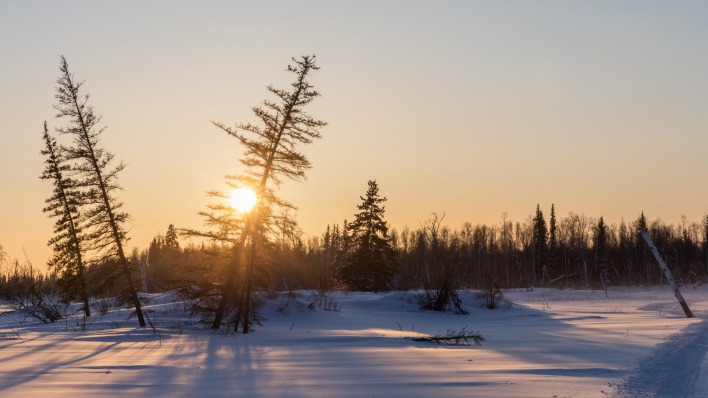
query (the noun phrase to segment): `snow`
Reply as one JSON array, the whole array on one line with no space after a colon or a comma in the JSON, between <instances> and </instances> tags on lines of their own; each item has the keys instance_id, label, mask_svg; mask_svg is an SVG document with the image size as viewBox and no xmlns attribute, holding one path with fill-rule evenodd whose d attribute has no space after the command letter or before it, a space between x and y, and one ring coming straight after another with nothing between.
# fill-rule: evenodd
<instances>
[{"instance_id":1,"label":"snow","mask_svg":"<svg viewBox=\"0 0 708 398\"><path fill-rule=\"evenodd\" d=\"M186 315L185 306L174 293L144 296L157 330L138 328L135 319L127 320L130 310L115 310L105 315L93 317L82 332L80 316L53 324L38 324L9 312L0 317L0 397L32 397L49 393L53 397L121 397L125 396L224 397L572 397L700 396L708 390L708 364L704 355L708 346L708 323L702 320L708 305L708 287L683 288L684 296L697 318L686 319L671 290L666 287L612 289L608 291L532 289L505 290L508 301L495 310L485 309L477 292L460 292L469 315L418 311L417 292L361 293L332 292L329 296L337 311L308 308L316 293L307 291L267 295L261 314L267 319L249 335L210 331ZM482 346L452 346L412 341L415 336L438 334L465 329L487 337Z\"/></svg>"}]
</instances>

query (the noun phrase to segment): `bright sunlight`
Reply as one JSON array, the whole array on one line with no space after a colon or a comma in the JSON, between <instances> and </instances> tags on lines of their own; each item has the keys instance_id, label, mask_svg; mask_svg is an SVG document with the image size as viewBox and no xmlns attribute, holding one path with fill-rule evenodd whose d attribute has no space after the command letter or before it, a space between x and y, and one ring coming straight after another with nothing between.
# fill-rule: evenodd
<instances>
[{"instance_id":1,"label":"bright sunlight","mask_svg":"<svg viewBox=\"0 0 708 398\"><path fill-rule=\"evenodd\" d=\"M255 192L251 189L246 187L242 187L244 188L235 189L230 192L230 197L229 202L230 206L239 212L246 213L250 211L253 208L257 201L257 196Z\"/></svg>"}]
</instances>

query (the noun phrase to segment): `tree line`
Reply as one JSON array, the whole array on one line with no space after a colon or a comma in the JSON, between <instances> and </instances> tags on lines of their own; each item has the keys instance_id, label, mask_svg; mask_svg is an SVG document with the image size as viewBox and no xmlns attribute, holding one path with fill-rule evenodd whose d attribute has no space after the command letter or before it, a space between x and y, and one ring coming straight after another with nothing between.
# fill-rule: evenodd
<instances>
[{"instance_id":1,"label":"tree line","mask_svg":"<svg viewBox=\"0 0 708 398\"><path fill-rule=\"evenodd\" d=\"M491 282L501 288L526 287L587 288L652 285L664 283L662 274L641 235L641 230L646 229L671 268L676 279L685 284L701 283L708 278L708 217L700 223L684 221L678 225L667 224L659 219L648 221L642 212L634 221L607 224L602 216L598 219L570 212L566 217L556 218L554 206L546 219L539 208L523 222L512 222L504 216L499 224L491 225L464 223L460 229L454 229L444 225L444 215L434 214L417 229L404 228L399 231L379 223L378 240L387 239L389 246L383 245L367 252L366 248L376 237L355 233L361 223L333 223L320 235L307 237L302 233L283 239L265 249L268 260L260 270L262 288L279 291L306 289L337 290L342 289L374 291L422 289L442 284L436 280L448 275L457 288L482 288ZM203 258L229 257L220 246L190 246L186 249L172 248L163 235L158 235L140 255L149 270L149 286L156 291L177 287L183 282L171 277L198 264L193 264L199 252Z\"/></svg>"}]
</instances>

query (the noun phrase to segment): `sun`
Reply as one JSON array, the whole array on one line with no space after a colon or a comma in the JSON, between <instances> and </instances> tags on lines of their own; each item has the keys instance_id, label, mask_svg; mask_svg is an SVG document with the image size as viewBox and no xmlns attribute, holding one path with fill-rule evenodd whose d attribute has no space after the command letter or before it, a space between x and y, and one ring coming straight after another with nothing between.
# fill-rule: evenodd
<instances>
[{"instance_id":1,"label":"sun","mask_svg":"<svg viewBox=\"0 0 708 398\"><path fill-rule=\"evenodd\" d=\"M249 212L253 208L257 201L257 196L255 192L251 189L246 187L242 187L244 188L235 189L230 192L229 205L237 211L243 213Z\"/></svg>"}]
</instances>

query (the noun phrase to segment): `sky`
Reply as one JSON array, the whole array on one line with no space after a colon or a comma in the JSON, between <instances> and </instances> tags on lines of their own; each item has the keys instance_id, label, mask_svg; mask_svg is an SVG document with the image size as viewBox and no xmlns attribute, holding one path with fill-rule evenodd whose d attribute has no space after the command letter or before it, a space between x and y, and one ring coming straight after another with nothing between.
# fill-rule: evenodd
<instances>
[{"instance_id":1,"label":"sky","mask_svg":"<svg viewBox=\"0 0 708 398\"><path fill-rule=\"evenodd\" d=\"M553 202L560 218L573 212L614 222L635 220L640 213L672 223L701 220L708 212L707 156L708 140L708 4L701 1L597 1L523 1L501 2L455 1L136 1L109 2L29 1L0 3L0 244L11 257L27 258L40 267L52 254L46 243L52 236L52 221L41 211L52 185L38 178L42 171L42 123L46 119L51 130L66 123L54 118L54 97L60 55L64 55L106 128L100 143L128 165L119 178L124 189L119 195L131 217L128 247L144 248L171 223L180 228L200 228L203 222L197 214L210 202L205 191L225 188L223 175L240 173L240 144L210 123L256 122L250 108L269 98L266 85L287 88L292 78L285 70L292 57L316 53L319 69L309 80L322 95L307 108L311 116L328 122L319 141L301 148L314 164L305 182L284 182L280 195L298 206L297 219L307 236L320 235L328 225L352 219L369 180L376 180L386 201L386 217L393 228L418 227L434 212L445 215L444 224L456 229L466 222L492 225L502 220L525 221L538 204L547 215Z\"/></svg>"}]
</instances>

